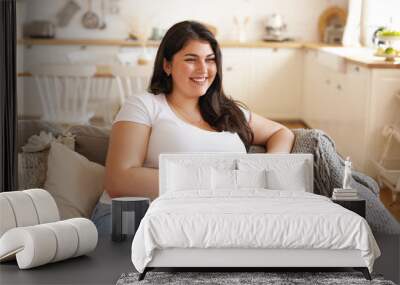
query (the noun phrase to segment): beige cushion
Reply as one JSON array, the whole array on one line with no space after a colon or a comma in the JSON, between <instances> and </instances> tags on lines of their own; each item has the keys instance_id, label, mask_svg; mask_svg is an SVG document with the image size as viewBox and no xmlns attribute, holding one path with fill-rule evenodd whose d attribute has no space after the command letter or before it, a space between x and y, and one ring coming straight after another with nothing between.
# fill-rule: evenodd
<instances>
[{"instance_id":1,"label":"beige cushion","mask_svg":"<svg viewBox=\"0 0 400 285\"><path fill-rule=\"evenodd\" d=\"M75 136L75 151L81 154L85 157L89 159L90 161L105 165L105 161L107 153L109 137L110 135L110 129L106 128L102 128L91 126L76 125L70 128L69 132Z\"/></svg>"},{"instance_id":2,"label":"beige cushion","mask_svg":"<svg viewBox=\"0 0 400 285\"><path fill-rule=\"evenodd\" d=\"M61 220L75 217L85 217L89 218L99 198L103 191L103 181L104 167L89 160L81 155L69 149L64 145L54 142L51 146L48 159L48 164L46 181L44 187L54 198L60 211Z\"/></svg>"}]
</instances>

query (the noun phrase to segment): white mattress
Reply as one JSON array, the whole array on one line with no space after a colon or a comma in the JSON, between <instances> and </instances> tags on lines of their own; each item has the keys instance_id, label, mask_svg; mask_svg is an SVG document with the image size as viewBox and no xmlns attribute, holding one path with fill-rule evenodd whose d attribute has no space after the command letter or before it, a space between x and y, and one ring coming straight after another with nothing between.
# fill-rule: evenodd
<instances>
[{"instance_id":1,"label":"white mattress","mask_svg":"<svg viewBox=\"0 0 400 285\"><path fill-rule=\"evenodd\" d=\"M310 193L305 192L250 189L219 197L207 196L200 197L196 190L179 193L174 192L166 193L154 201L151 205L140 225L132 243L132 261L136 269L141 273L152 260L156 250L176 248L183 249L235 249L321 249L344 250L359 250L366 265L371 272L374 261L380 254L379 249L367 223L362 217L332 202L328 198Z\"/></svg>"}]
</instances>

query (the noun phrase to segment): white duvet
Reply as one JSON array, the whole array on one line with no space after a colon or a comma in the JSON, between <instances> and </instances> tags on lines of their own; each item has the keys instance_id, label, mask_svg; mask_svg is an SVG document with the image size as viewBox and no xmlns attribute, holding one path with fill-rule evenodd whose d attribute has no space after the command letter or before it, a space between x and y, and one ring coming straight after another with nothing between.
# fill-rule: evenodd
<instances>
[{"instance_id":1,"label":"white duvet","mask_svg":"<svg viewBox=\"0 0 400 285\"><path fill-rule=\"evenodd\" d=\"M132 261L136 269L141 273L152 258L155 249L175 248L248 248L299 249L358 249L371 273L374 261L380 255L380 251L365 219L354 213L334 203L327 198L319 195L303 192L279 191L250 189L247 191L221 192L219 197L211 196L199 196L196 191L174 192L165 194L153 201L145 216L141 222L132 244Z\"/></svg>"}]
</instances>

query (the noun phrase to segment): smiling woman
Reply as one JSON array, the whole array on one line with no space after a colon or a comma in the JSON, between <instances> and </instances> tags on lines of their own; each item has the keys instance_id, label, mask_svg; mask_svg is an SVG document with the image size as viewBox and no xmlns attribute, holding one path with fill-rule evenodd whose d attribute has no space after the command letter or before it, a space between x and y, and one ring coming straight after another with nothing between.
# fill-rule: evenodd
<instances>
[{"instance_id":1,"label":"smiling woman","mask_svg":"<svg viewBox=\"0 0 400 285\"><path fill-rule=\"evenodd\" d=\"M247 148L252 142L252 133L245 118L243 113L235 102L226 96L222 87L222 61L220 48L212 33L201 23L186 21L175 25L168 30L159 47L154 66L154 71L150 85L150 92L155 95L165 94L168 102L180 117L185 117L185 113L191 116L186 116L185 121L197 122L202 128L219 132L228 131L237 133Z\"/></svg>"},{"instance_id":2,"label":"smiling woman","mask_svg":"<svg viewBox=\"0 0 400 285\"><path fill-rule=\"evenodd\" d=\"M245 153L252 144L264 145L269 153L289 153L292 147L294 138L293 133L285 127L277 123L250 112L240 103L230 98L224 93L222 85L222 62L220 48L212 33L202 24L191 21L185 21L176 24L167 31L158 49L148 93L128 98L118 114L113 125L106 163L105 180L105 188L110 197L129 196L140 196L154 198L158 197L158 158L161 153L202 152L226 152Z\"/></svg>"}]
</instances>

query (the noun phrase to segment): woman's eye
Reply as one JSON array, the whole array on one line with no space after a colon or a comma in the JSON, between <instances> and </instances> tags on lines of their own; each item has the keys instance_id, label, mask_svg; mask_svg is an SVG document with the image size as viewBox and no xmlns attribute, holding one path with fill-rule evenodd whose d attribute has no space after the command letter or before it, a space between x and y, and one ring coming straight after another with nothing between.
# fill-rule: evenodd
<instances>
[{"instance_id":1,"label":"woman's eye","mask_svg":"<svg viewBox=\"0 0 400 285\"><path fill-rule=\"evenodd\" d=\"M192 58L189 58L184 60L187 62L193 62L196 60Z\"/></svg>"},{"instance_id":2,"label":"woman's eye","mask_svg":"<svg viewBox=\"0 0 400 285\"><path fill-rule=\"evenodd\" d=\"M215 58L208 58L207 61L211 62L215 62Z\"/></svg>"}]
</instances>

